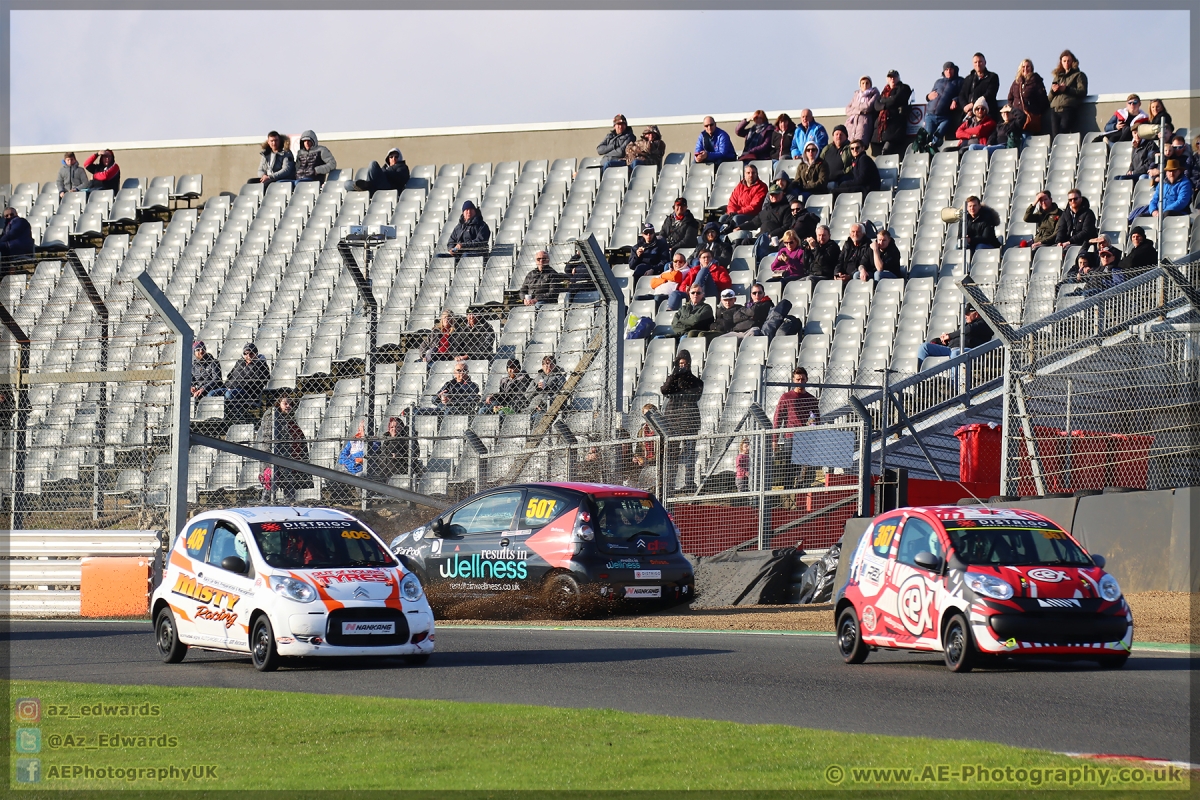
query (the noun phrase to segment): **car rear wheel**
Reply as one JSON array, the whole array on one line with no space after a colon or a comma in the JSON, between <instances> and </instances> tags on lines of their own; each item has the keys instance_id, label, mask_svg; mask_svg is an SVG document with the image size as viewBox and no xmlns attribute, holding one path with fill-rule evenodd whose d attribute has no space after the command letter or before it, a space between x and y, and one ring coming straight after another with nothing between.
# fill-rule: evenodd
<instances>
[{"instance_id":1,"label":"car rear wheel","mask_svg":"<svg viewBox=\"0 0 1200 800\"><path fill-rule=\"evenodd\" d=\"M1121 669L1129 659L1129 653L1124 653L1119 655L1105 656L1098 659L1101 668L1106 669Z\"/></svg>"},{"instance_id":2,"label":"car rear wheel","mask_svg":"<svg viewBox=\"0 0 1200 800\"><path fill-rule=\"evenodd\" d=\"M581 589L575 578L567 574L560 573L552 575L548 578L543 588L543 597L549 609L557 614L568 615L577 613L580 607Z\"/></svg>"},{"instance_id":3,"label":"car rear wheel","mask_svg":"<svg viewBox=\"0 0 1200 800\"><path fill-rule=\"evenodd\" d=\"M179 663L185 657L188 646L180 641L173 614L169 607L164 607L159 612L155 621L155 633L156 643L162 659L165 663Z\"/></svg>"},{"instance_id":4,"label":"car rear wheel","mask_svg":"<svg viewBox=\"0 0 1200 800\"><path fill-rule=\"evenodd\" d=\"M944 655L946 666L953 672L969 672L978 664L979 656L974 644L967 621L961 614L955 614L948 621L943 641L944 647Z\"/></svg>"},{"instance_id":5,"label":"car rear wheel","mask_svg":"<svg viewBox=\"0 0 1200 800\"><path fill-rule=\"evenodd\" d=\"M274 671L278 668L281 658L277 651L272 627L267 617L263 615L258 618L253 626L251 638L251 653L253 663L256 669L262 672Z\"/></svg>"},{"instance_id":6,"label":"car rear wheel","mask_svg":"<svg viewBox=\"0 0 1200 800\"><path fill-rule=\"evenodd\" d=\"M858 664L865 661L869 653L869 648L862 639L860 623L853 606L847 606L840 614L837 625L837 640L839 651L845 662L849 664Z\"/></svg>"}]
</instances>

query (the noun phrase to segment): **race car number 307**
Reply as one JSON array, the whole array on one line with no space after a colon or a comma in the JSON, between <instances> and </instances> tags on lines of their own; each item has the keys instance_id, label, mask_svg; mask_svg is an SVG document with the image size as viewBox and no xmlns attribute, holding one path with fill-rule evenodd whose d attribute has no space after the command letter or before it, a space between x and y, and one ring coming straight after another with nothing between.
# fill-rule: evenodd
<instances>
[{"instance_id":1,"label":"race car number 307","mask_svg":"<svg viewBox=\"0 0 1200 800\"><path fill-rule=\"evenodd\" d=\"M373 634L392 635L395 633L395 621L381 621L377 622L342 622L342 635L369 635Z\"/></svg>"}]
</instances>

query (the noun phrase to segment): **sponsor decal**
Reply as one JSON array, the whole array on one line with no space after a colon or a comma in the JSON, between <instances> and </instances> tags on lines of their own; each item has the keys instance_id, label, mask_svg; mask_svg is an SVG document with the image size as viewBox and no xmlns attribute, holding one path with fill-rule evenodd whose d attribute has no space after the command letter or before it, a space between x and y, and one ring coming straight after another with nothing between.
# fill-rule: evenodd
<instances>
[{"instance_id":1,"label":"sponsor decal","mask_svg":"<svg viewBox=\"0 0 1200 800\"><path fill-rule=\"evenodd\" d=\"M665 560L650 559L649 562L652 565L669 565L670 562Z\"/></svg>"},{"instance_id":2,"label":"sponsor decal","mask_svg":"<svg viewBox=\"0 0 1200 800\"><path fill-rule=\"evenodd\" d=\"M192 529L188 534L186 538L186 546L188 550L195 552L200 551L203 546L208 531L205 526L199 526Z\"/></svg>"},{"instance_id":3,"label":"sponsor decal","mask_svg":"<svg viewBox=\"0 0 1200 800\"><path fill-rule=\"evenodd\" d=\"M1081 602L1077 599L1039 599L1037 604L1041 607L1076 608L1081 608Z\"/></svg>"},{"instance_id":4,"label":"sponsor decal","mask_svg":"<svg viewBox=\"0 0 1200 800\"><path fill-rule=\"evenodd\" d=\"M463 582L448 583L448 587L453 590L494 591L510 591L520 589L520 584L514 583L485 583ZM433 636L428 637L432 640Z\"/></svg>"},{"instance_id":5,"label":"sponsor decal","mask_svg":"<svg viewBox=\"0 0 1200 800\"><path fill-rule=\"evenodd\" d=\"M919 635L932 626L930 610L931 593L927 589L925 579L919 575L912 575L900 585L898 596L898 608L901 621L907 631L914 635Z\"/></svg>"},{"instance_id":6,"label":"sponsor decal","mask_svg":"<svg viewBox=\"0 0 1200 800\"><path fill-rule=\"evenodd\" d=\"M875 629L878 621L876 609L873 605L868 605L863 609L862 616L863 625L867 630L872 631Z\"/></svg>"},{"instance_id":7,"label":"sponsor decal","mask_svg":"<svg viewBox=\"0 0 1200 800\"><path fill-rule=\"evenodd\" d=\"M619 559L606 562L605 567L608 569L637 569L641 567L641 561L638 559Z\"/></svg>"},{"instance_id":8,"label":"sponsor decal","mask_svg":"<svg viewBox=\"0 0 1200 800\"><path fill-rule=\"evenodd\" d=\"M1067 574L1062 571L1046 568L1035 568L1027 572L1028 577L1038 582L1055 583L1063 581L1068 579Z\"/></svg>"},{"instance_id":9,"label":"sponsor decal","mask_svg":"<svg viewBox=\"0 0 1200 800\"><path fill-rule=\"evenodd\" d=\"M650 587L642 586L627 586L625 589L625 598L661 598L661 586Z\"/></svg>"},{"instance_id":10,"label":"sponsor decal","mask_svg":"<svg viewBox=\"0 0 1200 800\"><path fill-rule=\"evenodd\" d=\"M288 636L281 636L276 639L278 644L291 644L296 642L295 638Z\"/></svg>"},{"instance_id":11,"label":"sponsor decal","mask_svg":"<svg viewBox=\"0 0 1200 800\"><path fill-rule=\"evenodd\" d=\"M432 540L432 545L431 549L432 553L436 555L441 553L442 547L442 540L437 538Z\"/></svg>"},{"instance_id":12,"label":"sponsor decal","mask_svg":"<svg viewBox=\"0 0 1200 800\"><path fill-rule=\"evenodd\" d=\"M420 553L419 548L413 547L406 547L402 548L399 548L393 552L398 555L402 555L410 557L419 557Z\"/></svg>"},{"instance_id":13,"label":"sponsor decal","mask_svg":"<svg viewBox=\"0 0 1200 800\"><path fill-rule=\"evenodd\" d=\"M341 533L341 538L348 539L371 539L372 537L366 531L350 530L343 530Z\"/></svg>"},{"instance_id":14,"label":"sponsor decal","mask_svg":"<svg viewBox=\"0 0 1200 800\"><path fill-rule=\"evenodd\" d=\"M525 513L526 522L531 525L538 525L547 523L553 518L558 504L558 499L531 497L528 501Z\"/></svg>"},{"instance_id":15,"label":"sponsor decal","mask_svg":"<svg viewBox=\"0 0 1200 800\"><path fill-rule=\"evenodd\" d=\"M636 548L650 554L662 552L668 550L668 544L657 539L653 539L648 542L643 538L638 538L635 543Z\"/></svg>"},{"instance_id":16,"label":"sponsor decal","mask_svg":"<svg viewBox=\"0 0 1200 800\"><path fill-rule=\"evenodd\" d=\"M506 551L511 553L510 558L488 557L484 554L495 554L504 551L486 551L463 558L456 554L451 560L439 565L439 574L445 578L483 578L524 580L528 577L527 566L527 550Z\"/></svg>"},{"instance_id":17,"label":"sponsor decal","mask_svg":"<svg viewBox=\"0 0 1200 800\"><path fill-rule=\"evenodd\" d=\"M661 570L652 570L640 569L634 571L634 576L636 580L661 580L662 575Z\"/></svg>"},{"instance_id":18,"label":"sponsor decal","mask_svg":"<svg viewBox=\"0 0 1200 800\"><path fill-rule=\"evenodd\" d=\"M342 622L342 635L393 635L395 632L395 621L379 621L377 622Z\"/></svg>"},{"instance_id":19,"label":"sponsor decal","mask_svg":"<svg viewBox=\"0 0 1200 800\"><path fill-rule=\"evenodd\" d=\"M198 582L194 577L186 574L180 574L171 592L200 602L194 614L195 619L205 619L222 623L227 630L236 623L238 615L234 608L240 599L240 595Z\"/></svg>"},{"instance_id":20,"label":"sponsor decal","mask_svg":"<svg viewBox=\"0 0 1200 800\"><path fill-rule=\"evenodd\" d=\"M264 531L273 532L277 532L283 529L279 523L270 522L261 524L261 529Z\"/></svg>"},{"instance_id":21,"label":"sponsor decal","mask_svg":"<svg viewBox=\"0 0 1200 800\"><path fill-rule=\"evenodd\" d=\"M323 587L327 587L334 583L348 583L373 582L391 584L393 579L388 571L374 569L337 569L335 570L321 570L309 572L309 576Z\"/></svg>"}]
</instances>

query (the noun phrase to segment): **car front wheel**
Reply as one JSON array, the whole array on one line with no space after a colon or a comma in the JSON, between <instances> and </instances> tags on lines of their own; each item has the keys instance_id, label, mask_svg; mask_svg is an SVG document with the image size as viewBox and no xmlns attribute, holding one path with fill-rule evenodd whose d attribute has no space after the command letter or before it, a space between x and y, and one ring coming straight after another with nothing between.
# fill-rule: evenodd
<instances>
[{"instance_id":1,"label":"car front wheel","mask_svg":"<svg viewBox=\"0 0 1200 800\"><path fill-rule=\"evenodd\" d=\"M154 627L156 642L162 660L166 663L179 663L185 656L189 646L180 641L173 614L169 607L165 607L160 610L156 618Z\"/></svg>"},{"instance_id":2,"label":"car front wheel","mask_svg":"<svg viewBox=\"0 0 1200 800\"><path fill-rule=\"evenodd\" d=\"M281 659L277 651L272 627L268 618L264 615L258 618L253 627L251 638L251 653L253 663L256 669L262 672L274 671L278 668Z\"/></svg>"},{"instance_id":3,"label":"car front wheel","mask_svg":"<svg viewBox=\"0 0 1200 800\"><path fill-rule=\"evenodd\" d=\"M837 625L837 640L839 651L845 662L849 664L858 664L865 661L869 653L869 648L862 639L860 623L853 606L848 606L840 614Z\"/></svg>"},{"instance_id":4,"label":"car front wheel","mask_svg":"<svg viewBox=\"0 0 1200 800\"><path fill-rule=\"evenodd\" d=\"M967 620L960 614L955 614L948 621L944 638L944 656L946 665L951 671L963 673L971 671L978 662L979 655L975 647Z\"/></svg>"}]
</instances>

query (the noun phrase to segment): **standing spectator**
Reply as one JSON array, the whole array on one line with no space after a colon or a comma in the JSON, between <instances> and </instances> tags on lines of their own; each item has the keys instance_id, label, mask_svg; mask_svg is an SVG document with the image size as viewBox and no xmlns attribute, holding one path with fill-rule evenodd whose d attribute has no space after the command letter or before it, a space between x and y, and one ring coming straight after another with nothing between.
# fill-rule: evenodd
<instances>
[{"instance_id":1,"label":"standing spectator","mask_svg":"<svg viewBox=\"0 0 1200 800\"><path fill-rule=\"evenodd\" d=\"M789 226L797 235L802 243L815 236L820 220L818 215L808 211L805 207L804 201L799 198L795 198L790 203Z\"/></svg>"},{"instance_id":2,"label":"standing spectator","mask_svg":"<svg viewBox=\"0 0 1200 800\"><path fill-rule=\"evenodd\" d=\"M225 400L225 415L226 419L242 417L251 409L259 406L261 395L270 379L270 369L265 359L253 343L248 343L243 347L242 360L236 363L229 373L223 386L210 391L208 396L223 396Z\"/></svg>"},{"instance_id":3,"label":"standing spectator","mask_svg":"<svg viewBox=\"0 0 1200 800\"><path fill-rule=\"evenodd\" d=\"M632 270L631 285L636 288L637 282L643 275L649 274L656 275L661 273L671 257L670 247L665 239L657 234L653 226L647 222L642 229L642 241L635 245L631 254L629 265Z\"/></svg>"},{"instance_id":4,"label":"standing spectator","mask_svg":"<svg viewBox=\"0 0 1200 800\"><path fill-rule=\"evenodd\" d=\"M967 108L967 112L955 135L960 143L960 149L965 151L973 146L985 146L996 127L995 121L991 118L986 99L980 98Z\"/></svg>"},{"instance_id":5,"label":"standing spectator","mask_svg":"<svg viewBox=\"0 0 1200 800\"><path fill-rule=\"evenodd\" d=\"M853 162L853 155L850 150L850 142L845 125L838 125L833 128L830 142L820 151L821 158L826 162L831 182L836 182L851 166ZM868 141L866 138L860 141Z\"/></svg>"},{"instance_id":6,"label":"standing spectator","mask_svg":"<svg viewBox=\"0 0 1200 800\"><path fill-rule=\"evenodd\" d=\"M733 249L731 245L720 237L719 227L716 222L705 223L698 246L691 260L693 264L700 264L702 253L707 252L711 254L711 261L724 267L728 267L731 262Z\"/></svg>"},{"instance_id":7,"label":"standing spectator","mask_svg":"<svg viewBox=\"0 0 1200 800\"><path fill-rule=\"evenodd\" d=\"M438 390L435 407L431 413L440 414L470 414L480 406L480 391L478 385L470 378L467 363L460 361L455 364L453 371L453 377L449 380Z\"/></svg>"},{"instance_id":8,"label":"standing spectator","mask_svg":"<svg viewBox=\"0 0 1200 800\"><path fill-rule=\"evenodd\" d=\"M859 276L862 281L873 280L877 282L885 278L903 279L906 275L901 263L901 254L889 230L882 227L877 233L874 241L870 242L868 250L863 252L859 270Z\"/></svg>"},{"instance_id":9,"label":"standing spectator","mask_svg":"<svg viewBox=\"0 0 1200 800\"><path fill-rule=\"evenodd\" d=\"M86 190L89 182L88 173L78 162L74 152L67 152L64 156L56 181L60 199L67 193Z\"/></svg>"},{"instance_id":10,"label":"standing spectator","mask_svg":"<svg viewBox=\"0 0 1200 800\"><path fill-rule=\"evenodd\" d=\"M874 107L879 113L872 145L873 155L901 154L906 148L909 104L912 89L901 81L898 71L892 70L887 73L887 79L884 89L875 102Z\"/></svg>"},{"instance_id":11,"label":"standing spectator","mask_svg":"<svg viewBox=\"0 0 1200 800\"><path fill-rule=\"evenodd\" d=\"M522 410L528 405L528 396L533 383L532 378L522 370L520 362L516 359L508 359L506 366L506 377L502 379L497 392L488 396L480 409L480 413L509 413Z\"/></svg>"},{"instance_id":12,"label":"standing spectator","mask_svg":"<svg viewBox=\"0 0 1200 800\"><path fill-rule=\"evenodd\" d=\"M626 161L630 167L642 165L652 165L661 170L665 153L665 144L658 126L652 125L644 128L639 139L626 147Z\"/></svg>"},{"instance_id":13,"label":"standing spectator","mask_svg":"<svg viewBox=\"0 0 1200 800\"><path fill-rule=\"evenodd\" d=\"M429 362L454 360L463 348L463 344L458 331L460 322L456 315L449 309L444 309L433 329L427 337L422 352L422 361Z\"/></svg>"},{"instance_id":14,"label":"standing spectator","mask_svg":"<svg viewBox=\"0 0 1200 800\"><path fill-rule=\"evenodd\" d=\"M490 229L472 200L465 200L462 206L460 220L451 233L447 246L448 254L456 256L474 254L485 254L489 251Z\"/></svg>"},{"instance_id":15,"label":"standing spectator","mask_svg":"<svg viewBox=\"0 0 1200 800\"><path fill-rule=\"evenodd\" d=\"M874 87L871 77L864 74L859 81L859 87L854 93L845 110L846 118L844 126L848 140L861 140L868 143L872 139L877 111L875 107L875 103L879 96L879 90Z\"/></svg>"},{"instance_id":16,"label":"standing spectator","mask_svg":"<svg viewBox=\"0 0 1200 800\"><path fill-rule=\"evenodd\" d=\"M746 140L740 160L749 161L770 158L772 128L764 111L760 109L755 111L751 119L744 119L740 122L735 130L736 135Z\"/></svg>"},{"instance_id":17,"label":"standing spectator","mask_svg":"<svg viewBox=\"0 0 1200 800\"><path fill-rule=\"evenodd\" d=\"M806 202L812 194L824 194L829 192L830 175L827 163L819 157L818 145L810 141L805 146L801 161L798 167L796 181L801 188L802 196Z\"/></svg>"},{"instance_id":18,"label":"standing spectator","mask_svg":"<svg viewBox=\"0 0 1200 800\"><path fill-rule=\"evenodd\" d=\"M673 205L673 212L666 217L659 232L661 237L665 239L672 255L680 248L690 248L696 245L699 232L699 223L688 208L686 198L678 196Z\"/></svg>"},{"instance_id":19,"label":"standing spectator","mask_svg":"<svg viewBox=\"0 0 1200 800\"><path fill-rule=\"evenodd\" d=\"M858 140L850 142L849 149L853 160L850 166L837 182L831 193L836 196L845 193L866 193L879 190L881 186L881 178L877 167L874 161L866 152L864 143Z\"/></svg>"},{"instance_id":20,"label":"standing spectator","mask_svg":"<svg viewBox=\"0 0 1200 800\"><path fill-rule=\"evenodd\" d=\"M1031 247L1035 250L1039 247L1056 244L1056 239L1059 222L1062 212L1052 198L1050 192L1043 190L1035 197L1035 201L1026 210L1023 217L1024 222L1037 224Z\"/></svg>"},{"instance_id":21,"label":"standing spectator","mask_svg":"<svg viewBox=\"0 0 1200 800\"><path fill-rule=\"evenodd\" d=\"M1007 105L1015 110L1019 110L1025 117L1023 131L1030 135L1040 135L1043 129L1043 117L1049 109L1049 101L1043 79L1034 69L1033 62L1029 59L1023 59L1007 94Z\"/></svg>"},{"instance_id":22,"label":"standing spectator","mask_svg":"<svg viewBox=\"0 0 1200 800\"><path fill-rule=\"evenodd\" d=\"M365 471L367 452L369 447L366 436L366 420L360 418L355 435L346 442L339 454L338 463L348 473L352 475L361 475Z\"/></svg>"},{"instance_id":23,"label":"standing spectator","mask_svg":"<svg viewBox=\"0 0 1200 800\"><path fill-rule=\"evenodd\" d=\"M976 103L981 98L986 100L986 106L994 122L998 116L998 104L996 100L999 89L999 76L995 73L988 70L986 64L986 59L983 54L976 52L972 59L973 70L965 76L959 95L958 107L965 110L969 106Z\"/></svg>"},{"instance_id":24,"label":"standing spectator","mask_svg":"<svg viewBox=\"0 0 1200 800\"><path fill-rule=\"evenodd\" d=\"M834 272L833 279L845 282L854 277L859 277L860 265L873 261L873 254L871 248L872 240L868 237L865 226L860 223L851 224L848 238L845 243L841 246L839 260Z\"/></svg>"},{"instance_id":25,"label":"standing spectator","mask_svg":"<svg viewBox=\"0 0 1200 800\"><path fill-rule=\"evenodd\" d=\"M300 149L295 159L295 170L296 180L301 182L310 181L318 181L323 184L330 173L337 169L336 159L328 148L320 144L315 133L311 130L306 130L300 136Z\"/></svg>"},{"instance_id":26,"label":"standing spectator","mask_svg":"<svg viewBox=\"0 0 1200 800\"><path fill-rule=\"evenodd\" d=\"M807 144L811 142L817 145L818 153L828 142L828 134L825 128L816 121L810 109L805 108L801 110L797 126L793 133L791 149L792 158L799 158Z\"/></svg>"},{"instance_id":27,"label":"standing spectator","mask_svg":"<svg viewBox=\"0 0 1200 800\"><path fill-rule=\"evenodd\" d=\"M3 214L5 222L3 232L0 236L0 257L10 258L18 256L33 256L35 249L31 227L26 219L20 217L15 209L10 206L5 208Z\"/></svg>"},{"instance_id":28,"label":"standing spectator","mask_svg":"<svg viewBox=\"0 0 1200 800\"><path fill-rule=\"evenodd\" d=\"M607 168L613 166L626 166L626 148L630 145L635 143L635 138L628 125L626 118L623 114L618 114L613 119L613 127L596 149L597 154L602 160L601 168Z\"/></svg>"},{"instance_id":29,"label":"standing spectator","mask_svg":"<svg viewBox=\"0 0 1200 800\"><path fill-rule=\"evenodd\" d=\"M419 454L419 442L412 434L404 418L406 411L401 409L400 416L389 417L387 428L380 441L376 445L377 453L372 460L371 472L379 481L387 482L393 475L419 475L422 470Z\"/></svg>"},{"instance_id":30,"label":"standing spectator","mask_svg":"<svg viewBox=\"0 0 1200 800\"><path fill-rule=\"evenodd\" d=\"M1167 161L1164 167L1166 178L1161 186L1162 194L1161 212L1163 216L1187 216L1193 196L1191 181L1184 176L1183 161L1174 158ZM1151 217L1160 216L1159 191L1155 190L1151 195L1150 204L1145 208ZM1130 221L1141 212L1138 208L1130 216Z\"/></svg>"},{"instance_id":31,"label":"standing spectator","mask_svg":"<svg viewBox=\"0 0 1200 800\"><path fill-rule=\"evenodd\" d=\"M724 215L720 219L720 233L725 236L736 230L744 229L745 224L759 213L767 194L767 185L759 178L757 168L752 164L746 164L743 169L743 178L733 190L728 201Z\"/></svg>"},{"instance_id":32,"label":"standing spectator","mask_svg":"<svg viewBox=\"0 0 1200 800\"><path fill-rule=\"evenodd\" d=\"M951 61L944 63L941 77L935 81L933 88L926 95L927 106L923 122L923 126L930 135L933 147L940 148L950 130L954 130L960 107L958 100L962 88L963 80L959 75L959 68Z\"/></svg>"},{"instance_id":33,"label":"standing spectator","mask_svg":"<svg viewBox=\"0 0 1200 800\"><path fill-rule=\"evenodd\" d=\"M738 307L736 303L737 295L732 289L721 290L720 298L714 313L714 320L709 330L713 333L724 335L732 332Z\"/></svg>"},{"instance_id":34,"label":"standing spectator","mask_svg":"<svg viewBox=\"0 0 1200 800\"><path fill-rule=\"evenodd\" d=\"M830 228L826 225L821 224L816 226L813 237L803 239L806 252L806 260L809 282L814 284L820 281L834 278L840 259L840 250L837 243L832 240Z\"/></svg>"},{"instance_id":35,"label":"standing spectator","mask_svg":"<svg viewBox=\"0 0 1200 800\"><path fill-rule=\"evenodd\" d=\"M392 148L387 152L383 167L376 161L372 161L368 167L366 178L355 181L356 187L361 191L367 191L372 193L382 190L394 190L398 192L404 191L410 177L410 171L399 148Z\"/></svg>"},{"instance_id":36,"label":"standing spectator","mask_svg":"<svg viewBox=\"0 0 1200 800\"><path fill-rule=\"evenodd\" d=\"M290 181L296 179L296 169L295 160L291 151L291 145L290 138L282 135L275 131L270 131L261 147L259 168L257 177L246 181L250 184L259 183L264 185L277 181L286 180Z\"/></svg>"},{"instance_id":37,"label":"standing spectator","mask_svg":"<svg viewBox=\"0 0 1200 800\"><path fill-rule=\"evenodd\" d=\"M1159 152L1156 142L1152 139L1142 139L1139 127L1133 127L1131 140L1133 145L1131 154L1130 167L1126 174L1115 176L1115 179L1134 180L1150 175L1152 170L1157 171L1157 161Z\"/></svg>"},{"instance_id":38,"label":"standing spectator","mask_svg":"<svg viewBox=\"0 0 1200 800\"><path fill-rule=\"evenodd\" d=\"M111 190L116 191L120 189L121 179L120 168L111 149L107 149L102 152L95 152L86 159L83 165L86 170L92 174L92 178L86 187L88 191L99 190Z\"/></svg>"},{"instance_id":39,"label":"standing spectator","mask_svg":"<svg viewBox=\"0 0 1200 800\"><path fill-rule=\"evenodd\" d=\"M1088 93L1087 75L1080 71L1078 60L1070 50L1065 50L1061 53L1059 61L1052 73L1052 83L1049 90L1050 120L1049 133L1053 137L1061 133L1073 133L1079 130L1078 111Z\"/></svg>"},{"instance_id":40,"label":"standing spectator","mask_svg":"<svg viewBox=\"0 0 1200 800\"><path fill-rule=\"evenodd\" d=\"M655 467L656 463L656 445L657 437L654 430L647 422L643 422L639 430L636 441L632 446L630 454L631 470L633 474L629 477L639 486L653 490L656 483ZM651 403L646 403L641 409L643 418L647 420L649 413L657 411L657 407Z\"/></svg>"},{"instance_id":41,"label":"standing spectator","mask_svg":"<svg viewBox=\"0 0 1200 800\"><path fill-rule=\"evenodd\" d=\"M191 373L191 396L197 403L200 398L207 396L212 392L222 386L222 377L220 364L212 354L207 352L205 343L201 340L195 340L193 347L193 357Z\"/></svg>"},{"instance_id":42,"label":"standing spectator","mask_svg":"<svg viewBox=\"0 0 1200 800\"><path fill-rule=\"evenodd\" d=\"M694 151L694 160L698 163L708 163L716 166L723 162L736 160L737 157L728 134L717 126L713 117L709 116L704 118L702 130L698 137Z\"/></svg>"},{"instance_id":43,"label":"standing spectator","mask_svg":"<svg viewBox=\"0 0 1200 800\"><path fill-rule=\"evenodd\" d=\"M996 210L982 204L977 196L971 195L966 202L966 216L964 222L966 229L966 249L973 253L979 249L997 249L1002 247L994 229L1001 223Z\"/></svg>"},{"instance_id":44,"label":"standing spectator","mask_svg":"<svg viewBox=\"0 0 1200 800\"><path fill-rule=\"evenodd\" d=\"M1148 115L1150 124L1160 125L1160 139L1163 141L1170 139L1174 132L1173 123L1171 115L1166 109L1162 99L1153 99L1149 105Z\"/></svg>"},{"instance_id":45,"label":"standing spectator","mask_svg":"<svg viewBox=\"0 0 1200 800\"><path fill-rule=\"evenodd\" d=\"M520 288L524 305L532 305L550 302L556 302L559 294L565 290L566 277L550 267L550 258L548 252L544 250L537 250L535 254L535 266L526 276Z\"/></svg>"},{"instance_id":46,"label":"standing spectator","mask_svg":"<svg viewBox=\"0 0 1200 800\"><path fill-rule=\"evenodd\" d=\"M1110 142L1131 141L1132 129L1140 124L1149 122L1149 116L1141 108L1140 96L1130 93L1124 106L1116 110L1105 125L1104 131Z\"/></svg>"},{"instance_id":47,"label":"standing spectator","mask_svg":"<svg viewBox=\"0 0 1200 800\"><path fill-rule=\"evenodd\" d=\"M688 350L682 349L677 353L676 366L660 388L661 394L666 398L665 413L670 435L674 437L695 437L700 429L699 400L704 388L704 381L691 372L691 356ZM694 471L696 456L696 443L694 438L668 441L667 463L668 469L664 491L673 489L676 477L675 472L682 465L684 472L683 491L687 494L696 490ZM701 299L701 304L708 308Z\"/></svg>"},{"instance_id":48,"label":"standing spectator","mask_svg":"<svg viewBox=\"0 0 1200 800\"><path fill-rule=\"evenodd\" d=\"M789 429L819 424L819 404L817 399L805 390L808 379L807 370L802 367L796 367L792 374L792 386L780 397L773 419L773 426L777 429ZM789 432L774 437L776 465L781 469L785 488L796 488L811 482L816 473L809 472L810 466L797 469L793 462L793 433Z\"/></svg>"},{"instance_id":49,"label":"standing spectator","mask_svg":"<svg viewBox=\"0 0 1200 800\"><path fill-rule=\"evenodd\" d=\"M922 344L918 350L918 369L928 356L948 356L952 358L971 348L980 346L993 338L993 331L981 317L973 306L969 304L964 309L965 324L962 331L943 332L939 338Z\"/></svg>"},{"instance_id":50,"label":"standing spectator","mask_svg":"<svg viewBox=\"0 0 1200 800\"><path fill-rule=\"evenodd\" d=\"M1061 214L1054 242L1063 249L1073 245L1085 245L1097 235L1096 218L1087 199L1083 196L1078 188L1072 188L1068 194L1068 208Z\"/></svg>"},{"instance_id":51,"label":"standing spectator","mask_svg":"<svg viewBox=\"0 0 1200 800\"><path fill-rule=\"evenodd\" d=\"M675 314L671 324L672 333L676 337L691 337L698 336L710 329L715 319L715 314L711 306L705 302L705 292L703 286L695 284L687 288L687 298Z\"/></svg>"},{"instance_id":52,"label":"standing spectator","mask_svg":"<svg viewBox=\"0 0 1200 800\"><path fill-rule=\"evenodd\" d=\"M783 235L780 247L771 265L771 271L777 275L767 280L777 281L783 286L794 280L800 280L807 277L806 264L806 255L798 235L789 228Z\"/></svg>"},{"instance_id":53,"label":"standing spectator","mask_svg":"<svg viewBox=\"0 0 1200 800\"><path fill-rule=\"evenodd\" d=\"M785 159L790 157L792 141L796 125L789 115L782 112L775 121L772 131L769 157L775 161Z\"/></svg>"},{"instance_id":54,"label":"standing spectator","mask_svg":"<svg viewBox=\"0 0 1200 800\"><path fill-rule=\"evenodd\" d=\"M751 463L750 452L750 440L747 438L743 438L739 446L739 451L735 458L735 487L738 492L747 492L749 489L749 472Z\"/></svg>"},{"instance_id":55,"label":"standing spectator","mask_svg":"<svg viewBox=\"0 0 1200 800\"><path fill-rule=\"evenodd\" d=\"M785 194L784 187L776 181L768 193L768 202L764 204L757 217L747 223L747 229L756 229L760 231L755 244L755 264L762 260L770 248L778 245L785 231L790 228L792 221L789 202Z\"/></svg>"},{"instance_id":56,"label":"standing spectator","mask_svg":"<svg viewBox=\"0 0 1200 800\"><path fill-rule=\"evenodd\" d=\"M272 444L272 454L307 464L309 458L309 448L305 435L295 420L295 403L291 397L283 394L276 402L274 409ZM297 490L313 488L313 480L311 476L294 470L271 465L268 479L264 483L264 501L272 503L275 492L282 494L284 501L289 504L295 502Z\"/></svg>"},{"instance_id":57,"label":"standing spectator","mask_svg":"<svg viewBox=\"0 0 1200 800\"><path fill-rule=\"evenodd\" d=\"M1130 252L1121 257L1116 266L1117 271L1121 274L1123 280L1128 280L1158 265L1158 255L1154 244L1147 239L1144 229L1140 226L1135 226L1130 230L1129 237L1131 247Z\"/></svg>"}]
</instances>

